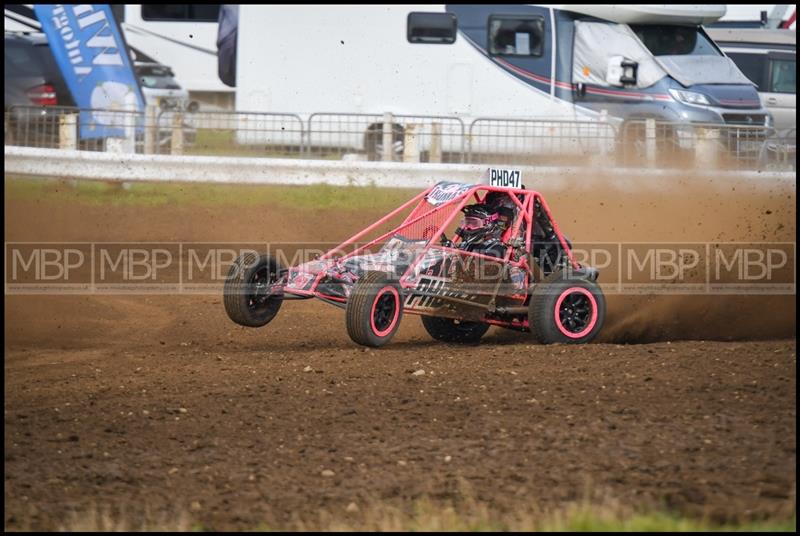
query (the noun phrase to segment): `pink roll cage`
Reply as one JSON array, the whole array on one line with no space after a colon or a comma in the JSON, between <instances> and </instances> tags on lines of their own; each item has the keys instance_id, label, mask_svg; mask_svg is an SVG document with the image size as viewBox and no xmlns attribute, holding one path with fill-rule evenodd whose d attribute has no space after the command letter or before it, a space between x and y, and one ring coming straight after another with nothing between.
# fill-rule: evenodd
<instances>
[{"instance_id":1,"label":"pink roll cage","mask_svg":"<svg viewBox=\"0 0 800 536\"><path fill-rule=\"evenodd\" d=\"M532 251L532 233L534 228L536 203L547 215L556 236L572 267L577 269L581 267L575 260L571 249L553 218L546 202L539 192L530 190L498 187L482 184L468 185L462 183L453 198L428 202L428 196L443 183L436 183L371 225L346 240L317 259L289 268L287 272L289 284L283 287L283 293L300 297L316 297L330 303L346 303L347 299L328 295L318 290L319 283L333 264L342 262L384 242L392 236L400 234L418 240L427 240L398 280L402 289L412 291L417 285L414 276L417 265L431 248L460 255L486 259L522 269L526 274L525 286L530 282L527 278L531 271L526 254L514 261L512 255L517 246L509 243L512 238L524 238L523 246L525 251ZM506 247L504 257L500 259L439 244L440 238L466 205L472 201L479 203L491 192L506 192L517 208L511 228L504 233L503 242ZM394 218L398 218L405 212L409 213L400 225L358 246L358 241L384 226ZM526 327L527 320L509 322L497 320L485 319L487 323L513 327ZM403 311L414 314L425 314L413 307L406 307ZM528 296L520 294L516 296L521 306ZM292 285L291 281L304 280L304 285ZM524 222L525 226L523 237L517 237ZM311 285L306 284L313 278Z\"/></svg>"}]
</instances>

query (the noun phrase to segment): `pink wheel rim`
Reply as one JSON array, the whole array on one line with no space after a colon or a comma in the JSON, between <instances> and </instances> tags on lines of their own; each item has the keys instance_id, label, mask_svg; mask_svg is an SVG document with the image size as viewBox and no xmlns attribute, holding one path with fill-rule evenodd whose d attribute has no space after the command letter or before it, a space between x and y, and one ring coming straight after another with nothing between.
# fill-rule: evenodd
<instances>
[{"instance_id":1,"label":"pink wheel rim","mask_svg":"<svg viewBox=\"0 0 800 536\"><path fill-rule=\"evenodd\" d=\"M396 288L392 286L386 286L379 291L375 298L371 309L370 320L371 326L373 333L379 337L383 337L389 334L394 328L398 320L400 311L399 302L400 304L399 294ZM395 304L393 317L387 328L380 330L377 327L375 323L375 314L378 303L383 295L389 293L394 296Z\"/></svg>"},{"instance_id":2,"label":"pink wheel rim","mask_svg":"<svg viewBox=\"0 0 800 536\"><path fill-rule=\"evenodd\" d=\"M597 301L592 293L583 287L572 287L562 292L556 303L554 309L554 316L556 325L561 333L567 337L573 339L578 339L585 336L590 333L597 323L598 313ZM579 332L572 332L565 327L562 322L560 312L561 306L565 298L574 293L578 293L584 295L588 299L592 310L590 319L586 327Z\"/></svg>"}]
</instances>

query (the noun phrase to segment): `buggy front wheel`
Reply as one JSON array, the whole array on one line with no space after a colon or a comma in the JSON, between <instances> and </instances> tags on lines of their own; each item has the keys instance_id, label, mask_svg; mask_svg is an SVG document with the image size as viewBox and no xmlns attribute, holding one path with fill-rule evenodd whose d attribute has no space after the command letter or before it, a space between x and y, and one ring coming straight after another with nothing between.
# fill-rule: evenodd
<instances>
[{"instance_id":1,"label":"buggy front wheel","mask_svg":"<svg viewBox=\"0 0 800 536\"><path fill-rule=\"evenodd\" d=\"M275 290L280 276L280 268L276 260L267 255L257 255L253 253L247 253L238 257L230 269L224 287L224 305L229 318L236 323L248 327L261 327L270 322L277 314L281 306L283 298L282 289Z\"/></svg>"},{"instance_id":2,"label":"buggy front wheel","mask_svg":"<svg viewBox=\"0 0 800 536\"><path fill-rule=\"evenodd\" d=\"M401 288L397 281L392 279L386 274L379 272L369 272L356 282L350 294L346 308L346 324L348 333L353 341L364 346L379 347L389 342L396 332L402 317L403 308Z\"/></svg>"},{"instance_id":3,"label":"buggy front wheel","mask_svg":"<svg viewBox=\"0 0 800 536\"><path fill-rule=\"evenodd\" d=\"M587 343L592 341L602 328L604 322L606 307L604 295L598 284L590 279L569 278L560 271L547 277L534 287L529 306L529 328L535 339L544 344L555 343Z\"/></svg>"}]
</instances>

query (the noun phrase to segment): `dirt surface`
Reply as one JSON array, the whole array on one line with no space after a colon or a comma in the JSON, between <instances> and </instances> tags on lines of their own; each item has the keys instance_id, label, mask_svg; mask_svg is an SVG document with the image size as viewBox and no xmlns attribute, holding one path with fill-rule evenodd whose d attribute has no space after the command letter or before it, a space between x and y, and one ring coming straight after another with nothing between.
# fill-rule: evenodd
<instances>
[{"instance_id":1,"label":"dirt surface","mask_svg":"<svg viewBox=\"0 0 800 536\"><path fill-rule=\"evenodd\" d=\"M158 295L82 296L5 296L5 529L51 529L62 527L68 514L106 505L134 516L185 512L205 526L223 530L285 525L299 518L313 518L321 509L343 516L348 505L379 501L406 507L420 497L457 502L467 495L505 512L526 504L547 510L584 498L588 491L631 504L726 520L762 518L794 508L796 481L796 296L610 296L607 326L597 344L579 347L533 345L525 335L492 328L479 346L463 347L431 342L417 318L408 316L390 346L365 351L348 340L342 311L316 302L287 303L270 326L255 331L234 325L227 319L219 295L181 296ZM6 241L254 241L265 240L334 241L350 234L380 214L327 210L298 214L287 207L109 207L6 198ZM796 240L794 191L777 185L722 200L708 189L668 199L660 193L607 193L548 199L562 228L579 240Z\"/></svg>"}]
</instances>

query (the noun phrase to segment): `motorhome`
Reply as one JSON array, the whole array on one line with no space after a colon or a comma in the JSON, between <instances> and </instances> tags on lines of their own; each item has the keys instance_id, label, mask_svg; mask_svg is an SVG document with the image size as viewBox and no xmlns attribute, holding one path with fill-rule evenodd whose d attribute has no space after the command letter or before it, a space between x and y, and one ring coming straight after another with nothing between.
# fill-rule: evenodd
<instances>
[{"instance_id":1,"label":"motorhome","mask_svg":"<svg viewBox=\"0 0 800 536\"><path fill-rule=\"evenodd\" d=\"M539 6L531 5L283 6L243 5L239 6L236 110L295 113L314 128L312 114L323 112L457 117L468 128L481 118L536 119L571 121L595 121L614 126L619 133L625 123L649 118L675 123L697 123L769 125L771 118L761 103L753 83L720 50L701 26L720 19L726 12L725 5L676 5L672 6L590 5ZM350 146L365 148L372 137L380 139L380 118L348 138ZM401 133L404 125L397 123L392 130ZM342 137L331 137L331 143L342 143ZM316 137L316 143L325 143L325 137Z\"/></svg>"}]
</instances>

